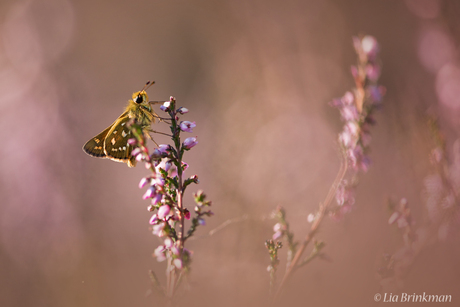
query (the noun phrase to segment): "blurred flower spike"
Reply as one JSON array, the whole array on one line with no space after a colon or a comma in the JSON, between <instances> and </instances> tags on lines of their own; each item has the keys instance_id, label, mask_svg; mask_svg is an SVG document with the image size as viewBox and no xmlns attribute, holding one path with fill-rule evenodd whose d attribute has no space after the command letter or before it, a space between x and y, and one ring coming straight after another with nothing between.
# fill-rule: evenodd
<instances>
[{"instance_id":1,"label":"blurred flower spike","mask_svg":"<svg viewBox=\"0 0 460 307\"><path fill-rule=\"evenodd\" d=\"M140 180L139 185L140 190L146 188L142 198L150 201L147 210L153 214L149 221L153 235L162 238L164 244L157 247L152 255L159 261L167 260L167 275L169 280L164 288L158 285L158 281L154 277L157 290L163 292L168 299L172 299L177 288L182 280L182 276L190 270L191 258L192 253L184 247L186 240L192 236L198 227L206 224L205 219L213 215L209 208L212 203L206 199L206 195L200 190L193 195L196 204L193 217L190 210L186 208L183 202L185 190L191 184L199 184L198 175L186 177L184 173L189 165L183 161L183 154L198 144L196 137L190 137L181 142L181 132L192 132L196 126L195 122L187 121L179 121L181 116L188 113L188 109L181 107L176 109L176 99L171 96L169 101L163 103L160 109L168 114L168 118L161 118L161 122L168 124L171 132L170 136L172 140L171 144L162 144L150 152L146 145L146 136L138 123L132 121L129 125L134 137L129 143L135 147L132 153L138 161L144 161L146 168L152 173ZM191 220L191 226L186 231L185 220Z\"/></svg>"},{"instance_id":2,"label":"blurred flower spike","mask_svg":"<svg viewBox=\"0 0 460 307\"><path fill-rule=\"evenodd\" d=\"M372 36L367 35L362 37L353 37L353 44L358 57L357 65L351 67L351 72L355 82L355 88L347 92L340 98L334 99L331 103L332 106L338 108L340 112L341 118L344 123L343 130L339 133L338 140L344 154L347 166L348 179L343 179L339 185L336 192L337 206L331 213L335 218L340 218L346 213L350 211L351 207L354 203L354 188L357 183L357 175L359 171L367 172L370 166L371 161L367 154L371 140L370 127L376 123L373 116L373 111L380 107L386 91L385 88L377 83L381 73L381 67L378 57L380 47L376 39Z\"/></svg>"}]
</instances>

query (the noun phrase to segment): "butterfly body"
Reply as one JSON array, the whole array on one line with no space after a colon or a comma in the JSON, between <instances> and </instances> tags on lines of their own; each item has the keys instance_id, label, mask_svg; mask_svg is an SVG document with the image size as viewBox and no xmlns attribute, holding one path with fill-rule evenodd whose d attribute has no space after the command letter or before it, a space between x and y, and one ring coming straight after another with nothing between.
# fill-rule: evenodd
<instances>
[{"instance_id":1,"label":"butterfly body","mask_svg":"<svg viewBox=\"0 0 460 307\"><path fill-rule=\"evenodd\" d=\"M136 163L135 159L131 154L134 147L127 142L132 137L132 133L127 124L131 119L135 119L145 133L148 134L151 125L158 116L152 109L146 92L143 90L132 94L132 99L128 101L128 105L122 115L120 115L114 123L96 136L91 139L83 146L83 150L89 155L94 157L110 159L114 161L126 163L130 167L134 167Z\"/></svg>"}]
</instances>

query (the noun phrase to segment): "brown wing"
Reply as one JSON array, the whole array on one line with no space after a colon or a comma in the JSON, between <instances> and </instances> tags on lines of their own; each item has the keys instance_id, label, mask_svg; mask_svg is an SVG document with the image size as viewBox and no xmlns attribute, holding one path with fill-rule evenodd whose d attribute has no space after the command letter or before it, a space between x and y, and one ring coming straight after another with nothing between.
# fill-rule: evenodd
<instances>
[{"instance_id":1,"label":"brown wing","mask_svg":"<svg viewBox=\"0 0 460 307\"><path fill-rule=\"evenodd\" d=\"M111 128L107 133L103 145L105 156L110 159L115 161L127 163L128 166L131 167L135 166L136 160L130 155L133 149L131 145L127 142L132 136L131 130L127 127L127 123L130 119L128 115L121 115L118 119L110 128Z\"/></svg>"},{"instance_id":2,"label":"brown wing","mask_svg":"<svg viewBox=\"0 0 460 307\"><path fill-rule=\"evenodd\" d=\"M112 127L113 126L110 126L107 128L99 134L88 141L83 147L83 149L88 155L101 158L107 158L105 153L104 150L104 141L109 131Z\"/></svg>"}]
</instances>

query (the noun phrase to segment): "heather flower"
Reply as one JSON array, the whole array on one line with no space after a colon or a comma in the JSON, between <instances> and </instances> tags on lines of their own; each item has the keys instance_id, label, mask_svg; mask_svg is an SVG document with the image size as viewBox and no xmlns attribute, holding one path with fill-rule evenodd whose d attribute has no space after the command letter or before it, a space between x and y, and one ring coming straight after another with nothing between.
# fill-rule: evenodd
<instances>
[{"instance_id":1,"label":"heather flower","mask_svg":"<svg viewBox=\"0 0 460 307\"><path fill-rule=\"evenodd\" d=\"M176 256L178 256L180 253L180 251L178 247L174 245L170 247L170 249L172 253Z\"/></svg>"},{"instance_id":2,"label":"heather flower","mask_svg":"<svg viewBox=\"0 0 460 307\"><path fill-rule=\"evenodd\" d=\"M158 193L153 197L152 196L151 203L152 205L156 206L163 198L162 194Z\"/></svg>"},{"instance_id":3,"label":"heather flower","mask_svg":"<svg viewBox=\"0 0 460 307\"><path fill-rule=\"evenodd\" d=\"M133 150L132 150L131 154L133 157L137 157L142 151L141 148L138 147L136 148Z\"/></svg>"},{"instance_id":4,"label":"heather flower","mask_svg":"<svg viewBox=\"0 0 460 307\"><path fill-rule=\"evenodd\" d=\"M158 219L158 218L157 214L153 214L149 222L151 225L155 225L157 223Z\"/></svg>"},{"instance_id":5,"label":"heather flower","mask_svg":"<svg viewBox=\"0 0 460 307\"><path fill-rule=\"evenodd\" d=\"M156 257L158 262L162 262L162 261L166 260L166 256L164 250L165 252L164 246L159 246L154 252L154 256Z\"/></svg>"},{"instance_id":6,"label":"heather flower","mask_svg":"<svg viewBox=\"0 0 460 307\"><path fill-rule=\"evenodd\" d=\"M191 214L189 210L187 209L184 210L184 215L185 219L190 220Z\"/></svg>"},{"instance_id":7,"label":"heather flower","mask_svg":"<svg viewBox=\"0 0 460 307\"><path fill-rule=\"evenodd\" d=\"M171 146L167 144L160 144L158 147L158 149L160 153L165 155L169 153L171 150Z\"/></svg>"},{"instance_id":8,"label":"heather flower","mask_svg":"<svg viewBox=\"0 0 460 307\"><path fill-rule=\"evenodd\" d=\"M164 240L164 244L165 248L169 249L173 246L173 242L169 237Z\"/></svg>"},{"instance_id":9,"label":"heather flower","mask_svg":"<svg viewBox=\"0 0 460 307\"><path fill-rule=\"evenodd\" d=\"M160 109L163 111L168 112L170 107L170 101L166 101L166 103L165 101L161 107L160 105Z\"/></svg>"},{"instance_id":10,"label":"heather flower","mask_svg":"<svg viewBox=\"0 0 460 307\"><path fill-rule=\"evenodd\" d=\"M189 111L188 109L184 107L181 107L176 111L181 114L185 114L189 112Z\"/></svg>"},{"instance_id":11,"label":"heather flower","mask_svg":"<svg viewBox=\"0 0 460 307\"><path fill-rule=\"evenodd\" d=\"M153 226L153 228L152 233L157 236L159 237L163 237L164 235L164 229L166 225L164 222L158 224Z\"/></svg>"},{"instance_id":12,"label":"heather flower","mask_svg":"<svg viewBox=\"0 0 460 307\"><path fill-rule=\"evenodd\" d=\"M163 219L167 216L168 216L170 212L170 207L168 205L164 205L160 207L158 211L158 217L159 219Z\"/></svg>"},{"instance_id":13,"label":"heather flower","mask_svg":"<svg viewBox=\"0 0 460 307\"><path fill-rule=\"evenodd\" d=\"M198 143L196 137L190 137L186 139L183 143L183 147L188 150L197 145Z\"/></svg>"},{"instance_id":14,"label":"heather flower","mask_svg":"<svg viewBox=\"0 0 460 307\"><path fill-rule=\"evenodd\" d=\"M282 237L283 233L282 231L277 231L273 234L272 238L274 241L277 240Z\"/></svg>"},{"instance_id":15,"label":"heather flower","mask_svg":"<svg viewBox=\"0 0 460 307\"><path fill-rule=\"evenodd\" d=\"M193 128L197 126L196 125L195 122L186 121L182 121L180 124L180 129L185 132L192 132Z\"/></svg>"},{"instance_id":16,"label":"heather flower","mask_svg":"<svg viewBox=\"0 0 460 307\"><path fill-rule=\"evenodd\" d=\"M149 187L143 196L143 198L144 200L150 198L152 198L156 193L155 187L154 186L150 186L152 187Z\"/></svg>"},{"instance_id":17,"label":"heather flower","mask_svg":"<svg viewBox=\"0 0 460 307\"><path fill-rule=\"evenodd\" d=\"M181 132L192 132L196 122L186 121L178 122L180 114L187 114L189 110L182 107L176 110L174 97L170 96L170 101L164 102L160 109L168 113L169 118L162 118L161 122L169 123L173 145L163 144L154 149L150 156L145 144L145 137L140 126L134 122L131 126L135 139L130 140L130 144L142 144L142 146L133 150L132 154L139 161L144 161L146 168L152 172L151 176L144 177L139 183L139 189L149 186L142 199L150 199L151 204L147 207L149 212L154 212L149 221L153 234L164 239L164 244L155 249L153 256L159 261L167 260L167 274L170 281L165 288L156 287L170 299L181 278L182 274L187 273L191 259L191 254L184 246L186 240L193 235L197 227L206 224L204 217L213 215L212 211L204 209L211 205L202 191L197 192L194 196L198 208L195 212L195 216L192 220L190 211L184 207L184 192L191 183L198 183L198 177L194 175L186 179L183 173L189 166L182 160L184 152L197 145L197 137L188 137L181 143ZM190 227L187 232L183 219L191 220Z\"/></svg>"},{"instance_id":18,"label":"heather flower","mask_svg":"<svg viewBox=\"0 0 460 307\"><path fill-rule=\"evenodd\" d=\"M150 182L150 178L148 178L144 177L144 179L143 177L139 183L139 188L143 188L144 187Z\"/></svg>"},{"instance_id":19,"label":"heather flower","mask_svg":"<svg viewBox=\"0 0 460 307\"><path fill-rule=\"evenodd\" d=\"M367 35L361 40L361 47L363 51L368 57L369 59L373 60L379 51L379 46L377 41L373 36Z\"/></svg>"},{"instance_id":20,"label":"heather flower","mask_svg":"<svg viewBox=\"0 0 460 307\"><path fill-rule=\"evenodd\" d=\"M171 160L169 160L165 162L164 169L167 173L168 172L172 166L172 164Z\"/></svg>"}]
</instances>

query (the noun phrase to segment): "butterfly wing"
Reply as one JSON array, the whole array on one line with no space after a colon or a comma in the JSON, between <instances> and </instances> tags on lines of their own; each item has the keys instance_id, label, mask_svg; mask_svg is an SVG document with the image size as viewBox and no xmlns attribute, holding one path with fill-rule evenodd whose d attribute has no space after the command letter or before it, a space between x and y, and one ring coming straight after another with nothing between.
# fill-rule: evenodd
<instances>
[{"instance_id":1,"label":"butterfly wing","mask_svg":"<svg viewBox=\"0 0 460 307\"><path fill-rule=\"evenodd\" d=\"M99 134L88 141L83 147L83 149L88 155L101 158L107 158L104 149L104 141L106 137L106 136L112 127L113 126L110 126L107 128Z\"/></svg>"},{"instance_id":2,"label":"butterfly wing","mask_svg":"<svg viewBox=\"0 0 460 307\"><path fill-rule=\"evenodd\" d=\"M131 167L135 166L136 161L131 155L132 150L133 150L132 146L128 144L128 140L132 137L130 129L126 125L130 118L127 113L125 113L117 119L117 120L110 128L105 137L103 145L105 156L110 159L115 161L127 163L128 166Z\"/></svg>"}]
</instances>

